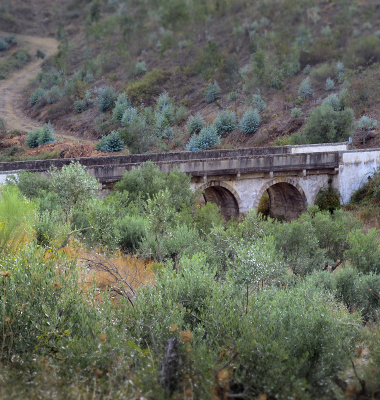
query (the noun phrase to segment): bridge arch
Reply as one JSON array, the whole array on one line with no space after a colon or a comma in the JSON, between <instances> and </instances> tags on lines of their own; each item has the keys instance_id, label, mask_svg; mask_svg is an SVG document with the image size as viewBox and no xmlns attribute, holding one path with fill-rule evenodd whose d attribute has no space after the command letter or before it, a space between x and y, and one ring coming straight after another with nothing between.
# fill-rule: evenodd
<instances>
[{"instance_id":1,"label":"bridge arch","mask_svg":"<svg viewBox=\"0 0 380 400\"><path fill-rule=\"evenodd\" d=\"M222 215L227 219L229 219L233 216L235 217L239 216L241 205L241 201L240 197L235 189L229 184L225 182L221 181L211 181L207 183L198 188L204 191L203 195L205 203L210 202L217 204L220 207Z\"/></svg>"},{"instance_id":2,"label":"bridge arch","mask_svg":"<svg viewBox=\"0 0 380 400\"><path fill-rule=\"evenodd\" d=\"M270 215L275 218L283 218L287 220L295 219L306 210L308 203L306 195L300 184L295 179L283 177L285 178L276 178L264 184L258 193L254 206L257 209L261 198L266 191L268 192L270 204Z\"/></svg>"}]
</instances>

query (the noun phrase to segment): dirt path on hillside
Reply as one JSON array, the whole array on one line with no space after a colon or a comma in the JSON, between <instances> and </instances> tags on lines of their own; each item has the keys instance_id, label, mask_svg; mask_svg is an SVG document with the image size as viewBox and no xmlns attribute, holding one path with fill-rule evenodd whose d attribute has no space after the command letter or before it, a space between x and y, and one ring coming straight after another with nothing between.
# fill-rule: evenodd
<instances>
[{"instance_id":1,"label":"dirt path on hillside","mask_svg":"<svg viewBox=\"0 0 380 400\"><path fill-rule=\"evenodd\" d=\"M22 97L24 89L28 84L30 80L34 79L40 70L40 66L43 60L33 58L22 70L10 75L9 79L4 80L0 80L0 116L5 119L8 129L12 130L29 131L38 127L42 127L44 125L26 115L22 108ZM44 38L31 36L17 35L19 42L26 45L30 54L34 55L37 49L41 50L48 56L54 55L58 49L58 42L52 38ZM59 130L55 130L55 136L61 139L86 143L93 143L93 141L75 137L75 135ZM8 35L5 33L1 33L3 36Z\"/></svg>"}]
</instances>

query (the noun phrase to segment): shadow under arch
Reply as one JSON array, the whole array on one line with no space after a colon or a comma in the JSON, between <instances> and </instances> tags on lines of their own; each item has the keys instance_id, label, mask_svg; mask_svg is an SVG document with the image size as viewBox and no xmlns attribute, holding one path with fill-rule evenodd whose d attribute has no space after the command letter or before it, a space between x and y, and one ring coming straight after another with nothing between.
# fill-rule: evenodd
<instances>
[{"instance_id":1,"label":"shadow under arch","mask_svg":"<svg viewBox=\"0 0 380 400\"><path fill-rule=\"evenodd\" d=\"M269 195L270 209L270 216L274 218L281 218L287 220L297 219L302 213L306 211L308 202L304 191L297 181L291 178L276 178L263 185L258 194L256 201L255 208L257 209L261 198L266 191Z\"/></svg>"},{"instance_id":2,"label":"shadow under arch","mask_svg":"<svg viewBox=\"0 0 380 400\"><path fill-rule=\"evenodd\" d=\"M211 181L207 183L202 185L199 189L204 191L203 195L205 203L209 202L217 204L220 207L222 215L228 220L233 216L238 218L240 211L240 205L241 201L239 196L235 189L227 183L220 181Z\"/></svg>"}]
</instances>

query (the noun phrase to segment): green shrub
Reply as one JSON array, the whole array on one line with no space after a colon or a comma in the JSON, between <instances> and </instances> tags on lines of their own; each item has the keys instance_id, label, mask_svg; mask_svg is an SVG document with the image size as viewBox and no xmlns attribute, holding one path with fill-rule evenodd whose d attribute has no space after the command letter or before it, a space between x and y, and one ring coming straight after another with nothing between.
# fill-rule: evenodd
<instances>
[{"instance_id":1,"label":"green shrub","mask_svg":"<svg viewBox=\"0 0 380 400\"><path fill-rule=\"evenodd\" d=\"M123 126L127 126L128 124L134 120L139 117L137 109L133 107L127 107L124 112L121 119L121 123Z\"/></svg>"},{"instance_id":2,"label":"green shrub","mask_svg":"<svg viewBox=\"0 0 380 400\"><path fill-rule=\"evenodd\" d=\"M348 241L350 245L350 249L345 252L345 256L351 263L354 266L360 271L364 273L372 272L377 273L380 271L380 251L378 241L378 234L376 229L369 230L367 234L363 233L359 228L350 232L348 236Z\"/></svg>"},{"instance_id":3,"label":"green shrub","mask_svg":"<svg viewBox=\"0 0 380 400\"><path fill-rule=\"evenodd\" d=\"M137 62L135 67L135 71L136 75L141 75L147 72L147 69L145 61L141 61L143 62Z\"/></svg>"},{"instance_id":4,"label":"green shrub","mask_svg":"<svg viewBox=\"0 0 380 400\"><path fill-rule=\"evenodd\" d=\"M149 161L142 164L141 169L134 169L125 173L120 181L114 185L113 197L119 193L129 192L128 201L138 203L142 201L145 202L147 199L152 198L160 192L166 189L169 191L169 197L165 200L178 211L192 206L196 195L190 187L190 177L176 169L168 174L160 171L152 162Z\"/></svg>"},{"instance_id":5,"label":"green shrub","mask_svg":"<svg viewBox=\"0 0 380 400\"><path fill-rule=\"evenodd\" d=\"M132 106L131 102L128 97L124 92L123 92L118 95L116 102L115 100L115 106L113 110L113 118L115 122L120 122L122 119L123 115L127 108L129 108Z\"/></svg>"},{"instance_id":6,"label":"green shrub","mask_svg":"<svg viewBox=\"0 0 380 400\"><path fill-rule=\"evenodd\" d=\"M23 50L19 51L16 55L16 58L23 63L25 63L27 61L28 57L25 51Z\"/></svg>"},{"instance_id":7,"label":"green shrub","mask_svg":"<svg viewBox=\"0 0 380 400\"><path fill-rule=\"evenodd\" d=\"M2 39L0 39L0 51L6 51L8 48L8 44Z\"/></svg>"},{"instance_id":8,"label":"green shrub","mask_svg":"<svg viewBox=\"0 0 380 400\"><path fill-rule=\"evenodd\" d=\"M186 107L182 106L180 106L176 111L175 115L175 119L177 123L178 123L186 119L188 115L188 109Z\"/></svg>"},{"instance_id":9,"label":"green shrub","mask_svg":"<svg viewBox=\"0 0 380 400\"><path fill-rule=\"evenodd\" d=\"M309 143L326 143L346 141L351 136L353 125L353 110L349 108L339 111L335 111L329 103L324 103L315 109L310 115L307 121L305 129L303 131L304 136Z\"/></svg>"},{"instance_id":10,"label":"green shrub","mask_svg":"<svg viewBox=\"0 0 380 400\"><path fill-rule=\"evenodd\" d=\"M344 64L350 67L357 67L361 66L365 67L369 64L375 63L380 61L380 38L374 35L371 35L360 38L355 38L351 40L345 53L344 60Z\"/></svg>"},{"instance_id":11,"label":"green shrub","mask_svg":"<svg viewBox=\"0 0 380 400\"><path fill-rule=\"evenodd\" d=\"M141 241L146 237L147 231L147 222L146 218L139 216L135 216L127 215L116 222L116 227L118 231L118 244L123 251L129 253L135 253L138 251Z\"/></svg>"},{"instance_id":12,"label":"green shrub","mask_svg":"<svg viewBox=\"0 0 380 400\"><path fill-rule=\"evenodd\" d=\"M311 82L310 77L306 77L302 82L298 90L299 95L303 98L305 99L310 98L313 94L314 91L313 90L311 86Z\"/></svg>"},{"instance_id":13,"label":"green shrub","mask_svg":"<svg viewBox=\"0 0 380 400\"><path fill-rule=\"evenodd\" d=\"M0 117L0 133L5 134L7 131L7 126L6 122L4 118Z\"/></svg>"},{"instance_id":14,"label":"green shrub","mask_svg":"<svg viewBox=\"0 0 380 400\"><path fill-rule=\"evenodd\" d=\"M50 143L56 140L54 136L53 137L54 130L50 123L50 121L48 124L44 124L43 128L39 131L38 142L39 145Z\"/></svg>"},{"instance_id":15,"label":"green shrub","mask_svg":"<svg viewBox=\"0 0 380 400\"><path fill-rule=\"evenodd\" d=\"M194 115L190 115L187 120L186 126L188 134L196 133L200 132L200 131L206 124L203 118L199 112Z\"/></svg>"},{"instance_id":16,"label":"green shrub","mask_svg":"<svg viewBox=\"0 0 380 400\"><path fill-rule=\"evenodd\" d=\"M41 88L37 88L31 95L29 99L29 103L32 107L33 106L39 101L46 98L46 92L45 90Z\"/></svg>"},{"instance_id":17,"label":"green shrub","mask_svg":"<svg viewBox=\"0 0 380 400\"><path fill-rule=\"evenodd\" d=\"M357 121L356 125L359 129L366 130L370 130L374 129L377 125L377 121L365 115L364 115Z\"/></svg>"},{"instance_id":18,"label":"green shrub","mask_svg":"<svg viewBox=\"0 0 380 400\"><path fill-rule=\"evenodd\" d=\"M340 111L344 109L341 98L336 94L334 93L325 98L322 104L328 105L329 106L335 111Z\"/></svg>"},{"instance_id":19,"label":"green shrub","mask_svg":"<svg viewBox=\"0 0 380 400\"><path fill-rule=\"evenodd\" d=\"M204 92L205 100L206 98L207 103L211 103L216 101L220 96L221 92L221 90L217 82L214 80L214 81L209 83L208 86Z\"/></svg>"},{"instance_id":20,"label":"green shrub","mask_svg":"<svg viewBox=\"0 0 380 400\"><path fill-rule=\"evenodd\" d=\"M143 102L145 104L151 104L154 98L156 98L162 90L162 86L170 79L172 73L157 69L155 69L150 72L146 73L143 78L129 85L126 90L126 93L131 99L135 104Z\"/></svg>"},{"instance_id":21,"label":"green shrub","mask_svg":"<svg viewBox=\"0 0 380 400\"><path fill-rule=\"evenodd\" d=\"M327 78L325 85L325 89L326 91L330 91L334 89L335 88L335 84L333 80L329 77L330 78Z\"/></svg>"},{"instance_id":22,"label":"green shrub","mask_svg":"<svg viewBox=\"0 0 380 400\"><path fill-rule=\"evenodd\" d=\"M232 132L236 129L237 122L236 121L236 115L234 111L230 111L226 110L218 114L213 123L213 127L216 129L217 133L223 136Z\"/></svg>"},{"instance_id":23,"label":"green shrub","mask_svg":"<svg viewBox=\"0 0 380 400\"><path fill-rule=\"evenodd\" d=\"M48 103L53 104L59 101L60 98L62 97L61 92L59 87L55 85L50 90L46 92L46 98Z\"/></svg>"},{"instance_id":24,"label":"green shrub","mask_svg":"<svg viewBox=\"0 0 380 400\"><path fill-rule=\"evenodd\" d=\"M164 108L171 107L173 102L169 95L167 91L163 91L159 96L156 102L156 107L159 112L162 112Z\"/></svg>"},{"instance_id":25,"label":"green shrub","mask_svg":"<svg viewBox=\"0 0 380 400\"><path fill-rule=\"evenodd\" d=\"M43 59L45 58L45 54L42 50L38 49L36 51L36 57L38 58Z\"/></svg>"},{"instance_id":26,"label":"green shrub","mask_svg":"<svg viewBox=\"0 0 380 400\"><path fill-rule=\"evenodd\" d=\"M291 115L296 118L297 118L301 117L302 113L302 109L301 108L294 107L291 111Z\"/></svg>"},{"instance_id":27,"label":"green shrub","mask_svg":"<svg viewBox=\"0 0 380 400\"><path fill-rule=\"evenodd\" d=\"M203 127L198 135L193 134L185 148L189 151L201 151L215 146L219 144L221 138L218 133L214 126L209 126Z\"/></svg>"},{"instance_id":28,"label":"green shrub","mask_svg":"<svg viewBox=\"0 0 380 400\"><path fill-rule=\"evenodd\" d=\"M334 68L335 76L338 82L338 83L342 84L344 82L345 76L345 68L343 63L339 61L340 62L337 62Z\"/></svg>"},{"instance_id":29,"label":"green shrub","mask_svg":"<svg viewBox=\"0 0 380 400\"><path fill-rule=\"evenodd\" d=\"M237 97L235 92L230 92L228 95L227 100L230 102L235 101Z\"/></svg>"},{"instance_id":30,"label":"green shrub","mask_svg":"<svg viewBox=\"0 0 380 400\"><path fill-rule=\"evenodd\" d=\"M2 190L0 201L0 222L1 226L0 239L0 256L2 263L5 255L15 256L19 249L26 244L27 241L33 239L33 227L35 216L35 204L24 198L17 187L13 186L9 186Z\"/></svg>"},{"instance_id":31,"label":"green shrub","mask_svg":"<svg viewBox=\"0 0 380 400\"><path fill-rule=\"evenodd\" d=\"M99 142L95 145L95 148L100 151L103 151L114 152L123 150L123 143L118 132L116 131L112 131L109 135L105 136L103 136Z\"/></svg>"},{"instance_id":32,"label":"green shrub","mask_svg":"<svg viewBox=\"0 0 380 400\"><path fill-rule=\"evenodd\" d=\"M99 111L104 112L106 111L113 106L116 98L115 92L112 86L106 86L97 90L98 96L96 100L98 109Z\"/></svg>"},{"instance_id":33,"label":"green shrub","mask_svg":"<svg viewBox=\"0 0 380 400\"><path fill-rule=\"evenodd\" d=\"M35 129L28 134L25 141L25 145L30 148L34 148L39 146L39 135L40 131L39 129Z\"/></svg>"},{"instance_id":34,"label":"green shrub","mask_svg":"<svg viewBox=\"0 0 380 400\"><path fill-rule=\"evenodd\" d=\"M331 26L326 26L322 28L321 33L322 36L326 36L328 37L332 35L332 31L330 27Z\"/></svg>"},{"instance_id":35,"label":"green shrub","mask_svg":"<svg viewBox=\"0 0 380 400\"><path fill-rule=\"evenodd\" d=\"M9 35L11 36L7 36L4 38L5 42L9 43L10 44L14 45L18 44L18 39L13 35Z\"/></svg>"},{"instance_id":36,"label":"green shrub","mask_svg":"<svg viewBox=\"0 0 380 400\"><path fill-rule=\"evenodd\" d=\"M259 113L257 109L250 108L245 111L245 112L239 122L239 129L243 131L244 133L249 134L256 132L260 124L261 120L261 118Z\"/></svg>"},{"instance_id":37,"label":"green shrub","mask_svg":"<svg viewBox=\"0 0 380 400\"><path fill-rule=\"evenodd\" d=\"M76 111L76 112L80 114L88 109L88 104L86 99L82 99L78 98L74 101L74 108Z\"/></svg>"},{"instance_id":38,"label":"green shrub","mask_svg":"<svg viewBox=\"0 0 380 400\"><path fill-rule=\"evenodd\" d=\"M303 72L306 76L307 75L310 74L311 70L311 68L310 64L308 64L304 67Z\"/></svg>"},{"instance_id":39,"label":"green shrub","mask_svg":"<svg viewBox=\"0 0 380 400\"><path fill-rule=\"evenodd\" d=\"M321 188L319 190L316 197L315 202L315 203L321 211L326 211L326 210L332 213L338 208L340 207L340 197L339 193L336 189L329 185L329 186Z\"/></svg>"},{"instance_id":40,"label":"green shrub","mask_svg":"<svg viewBox=\"0 0 380 400\"><path fill-rule=\"evenodd\" d=\"M259 91L259 93L258 94L254 94L253 97L252 101L255 108L257 108L260 113L261 113L265 110L267 106L265 102L262 98Z\"/></svg>"}]
</instances>

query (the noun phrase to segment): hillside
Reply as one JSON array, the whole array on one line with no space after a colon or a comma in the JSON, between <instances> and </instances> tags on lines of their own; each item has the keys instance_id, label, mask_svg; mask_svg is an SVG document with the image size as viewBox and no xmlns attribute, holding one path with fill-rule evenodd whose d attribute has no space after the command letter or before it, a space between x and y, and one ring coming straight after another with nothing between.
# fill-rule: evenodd
<instances>
[{"instance_id":1,"label":"hillside","mask_svg":"<svg viewBox=\"0 0 380 400\"><path fill-rule=\"evenodd\" d=\"M58 54L44 59L38 78L29 84L23 96L22 107L28 117L46 123L50 121L55 129L94 143L115 130L130 153L185 150L192 133L197 133L202 124L214 124L221 139L205 135L200 146L226 148L277 145L346 140L352 135L356 147L380 147L377 122L380 118L380 5L375 1L341 1L275 0L254 2L217 0L204 2L179 0L138 2L126 1L35 2L36 11L30 23L26 23L21 3L12 2L8 14L1 13L2 18L15 18L15 24L7 26L7 30L58 38ZM308 118L330 94L337 94L340 102L339 109ZM250 107L260 109L260 115L251 115L251 128L244 128L240 120ZM119 117L113 117L114 102L120 93L126 93L125 105L120 105ZM204 92L215 80L220 89L215 98L206 100ZM189 129L186 123L188 116L199 113L203 119ZM312 86L300 96L300 85L308 77ZM359 128L357 122L364 115L373 120ZM100 93L107 87L111 89L103 94L106 104L99 106ZM166 91L168 95L157 105L156 100ZM119 121L127 108L131 110L124 120ZM322 124L321 132L310 135ZM38 95L33 102L30 96L37 91Z\"/></svg>"}]
</instances>

